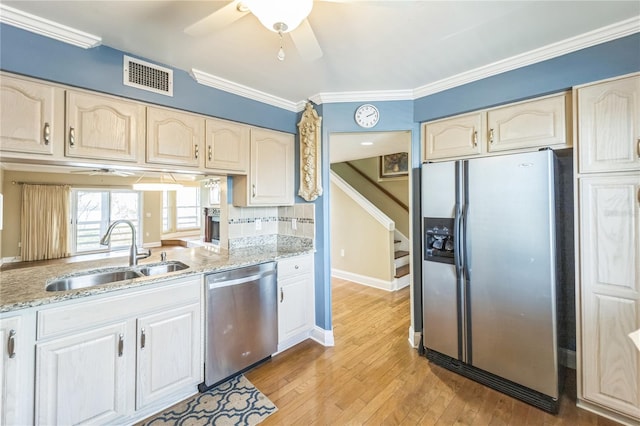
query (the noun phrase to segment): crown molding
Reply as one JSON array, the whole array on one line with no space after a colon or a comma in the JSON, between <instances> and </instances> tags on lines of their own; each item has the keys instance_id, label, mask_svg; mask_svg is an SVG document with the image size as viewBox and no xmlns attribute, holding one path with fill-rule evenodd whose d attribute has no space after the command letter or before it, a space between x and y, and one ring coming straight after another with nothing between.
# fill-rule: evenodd
<instances>
[{"instance_id":1,"label":"crown molding","mask_svg":"<svg viewBox=\"0 0 640 426\"><path fill-rule=\"evenodd\" d=\"M414 89L413 99L419 98L509 71L574 52L583 49L640 32L640 15L632 18L567 39L484 66Z\"/></svg>"},{"instance_id":2,"label":"crown molding","mask_svg":"<svg viewBox=\"0 0 640 426\"><path fill-rule=\"evenodd\" d=\"M294 102L242 85L207 73L203 71L192 68L190 73L197 83L211 87L271 105L287 110L295 112L300 111L299 106L300 102Z\"/></svg>"},{"instance_id":3,"label":"crown molding","mask_svg":"<svg viewBox=\"0 0 640 426\"><path fill-rule=\"evenodd\" d=\"M309 98L311 100L316 104L329 103L352 102L381 101L392 101L413 100L414 91L410 89L406 90L370 91L338 92L327 92L319 93Z\"/></svg>"},{"instance_id":4,"label":"crown molding","mask_svg":"<svg viewBox=\"0 0 640 426\"><path fill-rule=\"evenodd\" d=\"M64 25L30 14L8 6L0 4L0 22L25 30L86 49L98 46L102 43L101 37L86 33Z\"/></svg>"}]
</instances>

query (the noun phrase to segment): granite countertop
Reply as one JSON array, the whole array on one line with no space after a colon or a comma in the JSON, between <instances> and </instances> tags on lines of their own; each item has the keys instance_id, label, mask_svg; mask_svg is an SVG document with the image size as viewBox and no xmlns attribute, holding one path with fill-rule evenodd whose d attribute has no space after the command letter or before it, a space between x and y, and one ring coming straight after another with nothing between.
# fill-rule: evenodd
<instances>
[{"instance_id":1,"label":"granite countertop","mask_svg":"<svg viewBox=\"0 0 640 426\"><path fill-rule=\"evenodd\" d=\"M142 277L80 289L50 292L45 290L45 286L54 279L76 275L85 272L118 267L128 267L128 253L122 256L99 260L49 264L45 266L24 267L0 272L0 313L6 312L104 293L122 289L139 287L170 279L237 268L314 252L312 248L286 245L272 244L225 250L214 247L174 248L153 249L151 257L140 261L138 266L160 263L160 251L167 251L167 261L179 261L189 265L188 269L160 275Z\"/></svg>"}]
</instances>

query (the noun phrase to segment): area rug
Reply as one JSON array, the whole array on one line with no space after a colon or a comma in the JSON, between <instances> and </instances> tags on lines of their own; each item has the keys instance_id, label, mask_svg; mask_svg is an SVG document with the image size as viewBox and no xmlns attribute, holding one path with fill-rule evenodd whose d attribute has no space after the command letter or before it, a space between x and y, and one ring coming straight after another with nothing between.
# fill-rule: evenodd
<instances>
[{"instance_id":1,"label":"area rug","mask_svg":"<svg viewBox=\"0 0 640 426\"><path fill-rule=\"evenodd\" d=\"M181 425L185 426L200 425L231 426L242 425L250 426L258 424L270 415L277 411L277 407L250 382L243 375L239 375L203 393L182 402L151 418L146 419L141 425L148 426L156 426Z\"/></svg>"}]
</instances>

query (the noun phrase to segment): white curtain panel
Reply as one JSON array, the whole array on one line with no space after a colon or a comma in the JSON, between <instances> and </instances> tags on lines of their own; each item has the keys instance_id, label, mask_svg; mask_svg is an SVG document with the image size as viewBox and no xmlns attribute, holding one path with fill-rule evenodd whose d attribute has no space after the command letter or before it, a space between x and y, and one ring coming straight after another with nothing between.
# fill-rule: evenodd
<instances>
[{"instance_id":1,"label":"white curtain panel","mask_svg":"<svg viewBox=\"0 0 640 426\"><path fill-rule=\"evenodd\" d=\"M61 258L69 256L68 245L69 207L70 187L66 185L41 185L23 184L22 193L21 218L21 261L29 261Z\"/></svg>"}]
</instances>

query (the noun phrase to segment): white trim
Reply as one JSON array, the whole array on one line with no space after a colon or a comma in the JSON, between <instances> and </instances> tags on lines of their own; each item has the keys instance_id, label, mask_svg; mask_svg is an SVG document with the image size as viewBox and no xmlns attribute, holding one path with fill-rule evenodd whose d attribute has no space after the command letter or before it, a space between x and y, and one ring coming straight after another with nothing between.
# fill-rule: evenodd
<instances>
[{"instance_id":1,"label":"white trim","mask_svg":"<svg viewBox=\"0 0 640 426\"><path fill-rule=\"evenodd\" d=\"M312 96L309 99L316 104L328 103L351 102L380 101L387 101L410 100L414 100L414 90L410 89L405 90L371 91L347 92L322 92Z\"/></svg>"},{"instance_id":2,"label":"white trim","mask_svg":"<svg viewBox=\"0 0 640 426\"><path fill-rule=\"evenodd\" d=\"M102 41L101 37L90 34L58 23L50 20L39 17L5 5L0 4L0 22L25 30L86 49L95 47L101 45Z\"/></svg>"},{"instance_id":3,"label":"white trim","mask_svg":"<svg viewBox=\"0 0 640 426\"><path fill-rule=\"evenodd\" d=\"M391 292L395 290L395 280L389 281L345 271L332 268L331 273L332 277L347 280L355 283L360 284L379 289Z\"/></svg>"},{"instance_id":4,"label":"white trim","mask_svg":"<svg viewBox=\"0 0 640 426\"><path fill-rule=\"evenodd\" d=\"M389 231L394 231L395 227L395 222L392 220L379 209L376 207L368 200L355 190L345 181L333 171L330 171L330 181L337 186L358 204L362 208Z\"/></svg>"},{"instance_id":5,"label":"white trim","mask_svg":"<svg viewBox=\"0 0 640 426\"><path fill-rule=\"evenodd\" d=\"M287 110L295 112L301 111L304 107L299 109L300 102L296 103L249 87L207 73L203 71L192 68L190 73L197 83L241 96L278 107Z\"/></svg>"},{"instance_id":6,"label":"white trim","mask_svg":"<svg viewBox=\"0 0 640 426\"><path fill-rule=\"evenodd\" d=\"M611 411L608 409L600 406L596 404L593 404L582 399L578 399L576 405L578 407L606 418L627 426L637 426L637 421L623 414Z\"/></svg>"},{"instance_id":7,"label":"white trim","mask_svg":"<svg viewBox=\"0 0 640 426\"><path fill-rule=\"evenodd\" d=\"M414 94L414 99L422 97L485 78L557 57L612 40L630 35L640 31L639 16L604 27L527 52L468 71L415 89Z\"/></svg>"},{"instance_id":8,"label":"white trim","mask_svg":"<svg viewBox=\"0 0 640 426\"><path fill-rule=\"evenodd\" d=\"M335 342L333 334L333 329L329 330L322 329L318 326L314 326L311 332L310 338L327 347L331 347L335 346Z\"/></svg>"},{"instance_id":9,"label":"white trim","mask_svg":"<svg viewBox=\"0 0 640 426\"><path fill-rule=\"evenodd\" d=\"M15 256L11 257L6 257L2 258L2 264L9 263L21 262L22 261L21 256Z\"/></svg>"},{"instance_id":10,"label":"white trim","mask_svg":"<svg viewBox=\"0 0 640 426\"><path fill-rule=\"evenodd\" d=\"M419 342L420 342L421 334L420 332L415 332L413 326L409 326L409 333L408 340L410 344L413 348L418 348Z\"/></svg>"}]
</instances>

